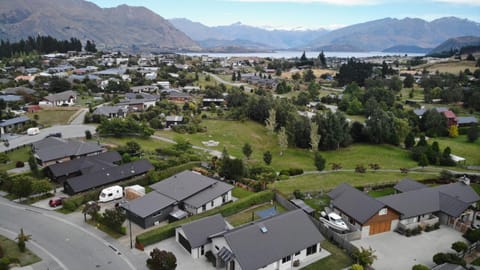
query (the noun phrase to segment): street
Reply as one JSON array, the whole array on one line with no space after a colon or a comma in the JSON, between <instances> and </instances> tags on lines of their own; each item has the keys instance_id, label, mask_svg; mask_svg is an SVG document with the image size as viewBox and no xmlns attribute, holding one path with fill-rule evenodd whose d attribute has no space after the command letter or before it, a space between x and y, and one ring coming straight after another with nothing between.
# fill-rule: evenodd
<instances>
[{"instance_id":1,"label":"street","mask_svg":"<svg viewBox=\"0 0 480 270\"><path fill-rule=\"evenodd\" d=\"M0 234L14 239L22 227L26 234L32 235L32 239L27 243L27 247L41 257L42 261L33 265L31 269L46 270L66 269L70 270L101 269L147 269L145 265L146 253L120 245L117 241L83 222L83 217L81 213L75 213L68 215L64 215L54 212L41 210L33 207L16 204L0 197Z\"/></svg>"}]
</instances>

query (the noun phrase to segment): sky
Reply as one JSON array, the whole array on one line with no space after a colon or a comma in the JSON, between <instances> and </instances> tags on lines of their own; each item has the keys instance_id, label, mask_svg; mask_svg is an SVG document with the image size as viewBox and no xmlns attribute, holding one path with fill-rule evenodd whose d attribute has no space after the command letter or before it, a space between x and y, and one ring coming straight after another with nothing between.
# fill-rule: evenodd
<instances>
[{"instance_id":1,"label":"sky","mask_svg":"<svg viewBox=\"0 0 480 270\"><path fill-rule=\"evenodd\" d=\"M228 25L239 22L243 24L266 28L283 29L315 29L324 28L330 30L350 25L388 17L402 19L406 17L423 19L429 21L442 17L453 16L480 22L480 0L416 0L410 1L388 0L88 0L102 7L113 7L123 4L134 6L143 6L152 10L161 16L168 19L175 18L186 18L209 26Z\"/></svg>"}]
</instances>

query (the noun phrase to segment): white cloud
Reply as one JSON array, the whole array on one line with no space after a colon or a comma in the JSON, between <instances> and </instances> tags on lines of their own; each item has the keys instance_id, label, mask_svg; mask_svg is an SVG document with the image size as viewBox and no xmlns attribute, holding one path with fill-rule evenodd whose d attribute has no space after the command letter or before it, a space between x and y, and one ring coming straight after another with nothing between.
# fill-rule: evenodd
<instances>
[{"instance_id":1,"label":"white cloud","mask_svg":"<svg viewBox=\"0 0 480 270\"><path fill-rule=\"evenodd\" d=\"M436 2L448 3L453 4L457 4L474 5L480 5L480 0L433 0Z\"/></svg>"},{"instance_id":2,"label":"white cloud","mask_svg":"<svg viewBox=\"0 0 480 270\"><path fill-rule=\"evenodd\" d=\"M378 0L229 0L227 1L236 2L253 2L274 3L320 3L336 5L350 6L363 5L372 5L377 4L382 1Z\"/></svg>"}]
</instances>

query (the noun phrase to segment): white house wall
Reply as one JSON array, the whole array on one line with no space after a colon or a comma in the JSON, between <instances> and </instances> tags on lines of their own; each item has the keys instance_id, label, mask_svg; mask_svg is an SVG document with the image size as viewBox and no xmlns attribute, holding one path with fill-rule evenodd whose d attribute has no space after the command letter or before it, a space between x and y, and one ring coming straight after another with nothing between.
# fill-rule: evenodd
<instances>
[{"instance_id":1,"label":"white house wall","mask_svg":"<svg viewBox=\"0 0 480 270\"><path fill-rule=\"evenodd\" d=\"M192 214L199 214L201 213L212 209L223 205L223 196L224 195L220 196L211 201L210 201L205 204L206 208L206 210L204 211L202 206L201 206L198 208L185 204L185 210ZM228 191L226 194L226 198L225 203L229 202L232 198L231 191ZM213 206L212 204L213 201Z\"/></svg>"}]
</instances>

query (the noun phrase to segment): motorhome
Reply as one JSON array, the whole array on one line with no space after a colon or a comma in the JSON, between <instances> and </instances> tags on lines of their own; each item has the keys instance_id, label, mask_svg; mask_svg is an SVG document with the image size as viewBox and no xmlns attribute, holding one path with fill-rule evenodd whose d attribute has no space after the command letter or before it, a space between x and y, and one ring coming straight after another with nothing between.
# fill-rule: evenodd
<instances>
[{"instance_id":1,"label":"motorhome","mask_svg":"<svg viewBox=\"0 0 480 270\"><path fill-rule=\"evenodd\" d=\"M118 186L113 186L106 188L102 190L99 196L99 202L108 202L114 200L119 199L123 197L123 189L122 187L117 185Z\"/></svg>"}]
</instances>

